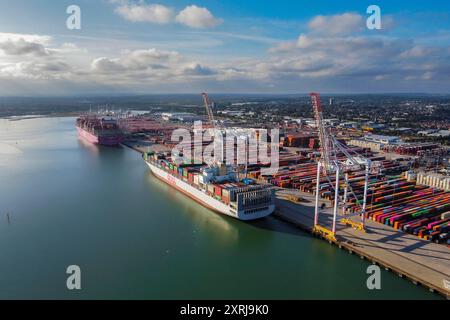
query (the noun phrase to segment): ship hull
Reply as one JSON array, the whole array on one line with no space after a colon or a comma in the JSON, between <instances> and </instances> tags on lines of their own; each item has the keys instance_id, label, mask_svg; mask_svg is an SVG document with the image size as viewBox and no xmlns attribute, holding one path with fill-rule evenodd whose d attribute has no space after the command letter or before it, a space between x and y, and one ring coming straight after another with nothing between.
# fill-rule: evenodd
<instances>
[{"instance_id":1,"label":"ship hull","mask_svg":"<svg viewBox=\"0 0 450 320\"><path fill-rule=\"evenodd\" d=\"M241 220L253 220L265 217L269 215L274 211L275 207L274 205L270 205L266 210L262 210L251 214L247 214L241 211L236 211L230 206L210 196L204 192L194 187L177 177L159 168L146 160L146 162L151 171L157 178L178 190L202 205L216 212Z\"/></svg>"},{"instance_id":2,"label":"ship hull","mask_svg":"<svg viewBox=\"0 0 450 320\"><path fill-rule=\"evenodd\" d=\"M107 146L116 146L122 143L123 139L122 138L118 136L114 136L108 137L97 136L77 126L77 130L79 137L83 138L85 140L93 144L95 144Z\"/></svg>"}]
</instances>

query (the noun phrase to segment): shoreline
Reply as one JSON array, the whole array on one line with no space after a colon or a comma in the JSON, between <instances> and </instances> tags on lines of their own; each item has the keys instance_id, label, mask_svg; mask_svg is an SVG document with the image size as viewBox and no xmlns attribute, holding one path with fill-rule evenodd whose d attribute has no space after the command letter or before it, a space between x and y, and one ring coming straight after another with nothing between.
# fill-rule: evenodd
<instances>
[{"instance_id":1,"label":"shoreline","mask_svg":"<svg viewBox=\"0 0 450 320\"><path fill-rule=\"evenodd\" d=\"M13 122L19 121L36 119L51 118L63 118L76 117L80 114L76 113L54 113L56 114L38 115L27 115L7 116L0 116L0 120L5 120Z\"/></svg>"}]
</instances>

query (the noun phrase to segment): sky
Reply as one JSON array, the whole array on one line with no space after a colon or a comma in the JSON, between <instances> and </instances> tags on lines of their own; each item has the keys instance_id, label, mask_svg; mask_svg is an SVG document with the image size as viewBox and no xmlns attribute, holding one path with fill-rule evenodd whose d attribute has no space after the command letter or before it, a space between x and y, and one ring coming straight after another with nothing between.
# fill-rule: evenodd
<instances>
[{"instance_id":1,"label":"sky","mask_svg":"<svg viewBox=\"0 0 450 320\"><path fill-rule=\"evenodd\" d=\"M304 93L315 91L326 93L450 93L450 1L411 1L357 0L353 1L317 0L313 1L299 0L191 0L187 1L117 0L14 0L0 0L0 96L7 96L121 94L186 93L210 92L215 93ZM381 10L381 29L368 29L366 25L368 5L378 5ZM81 11L81 29L68 29L66 22L69 16L66 11L70 5L77 5Z\"/></svg>"}]
</instances>

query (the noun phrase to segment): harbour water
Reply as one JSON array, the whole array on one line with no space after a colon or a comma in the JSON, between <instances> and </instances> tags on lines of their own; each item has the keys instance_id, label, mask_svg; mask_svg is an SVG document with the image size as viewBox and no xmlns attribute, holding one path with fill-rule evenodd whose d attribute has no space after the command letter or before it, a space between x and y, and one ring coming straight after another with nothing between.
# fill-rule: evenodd
<instances>
[{"instance_id":1,"label":"harbour water","mask_svg":"<svg viewBox=\"0 0 450 320\"><path fill-rule=\"evenodd\" d=\"M153 177L138 153L126 148L110 148L93 146L78 139L74 125L75 118L40 118L17 121L0 120L0 298L83 299L198 299L334 299L440 299L437 295L383 270L381 274L381 290L368 290L366 284L368 262L338 249L272 217L255 222L246 223L213 213ZM70 265L80 265L82 290L70 292L66 286L66 268Z\"/></svg>"}]
</instances>

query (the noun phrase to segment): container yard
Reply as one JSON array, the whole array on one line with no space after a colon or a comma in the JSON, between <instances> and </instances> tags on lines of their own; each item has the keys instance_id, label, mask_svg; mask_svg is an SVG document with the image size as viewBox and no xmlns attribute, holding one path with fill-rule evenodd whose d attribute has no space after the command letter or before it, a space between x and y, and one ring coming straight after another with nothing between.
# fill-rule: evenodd
<instances>
[{"instance_id":1,"label":"container yard","mask_svg":"<svg viewBox=\"0 0 450 320\"><path fill-rule=\"evenodd\" d=\"M382 150L385 152L393 152L402 155L418 156L426 154L436 155L436 156L445 154L446 150L441 145L434 143L402 143L404 144L392 145L383 146Z\"/></svg>"},{"instance_id":2,"label":"container yard","mask_svg":"<svg viewBox=\"0 0 450 320\"><path fill-rule=\"evenodd\" d=\"M370 199L367 210L366 217L374 221L390 226L395 229L409 233L423 239L432 241L446 245L450 244L448 231L450 230L449 224L450 192L430 187L424 186L416 185L415 181L408 181L404 176L391 176L388 180L377 181L370 185L368 194ZM354 200L353 203L347 204L347 209L349 212L354 209Z\"/></svg>"},{"instance_id":3,"label":"container yard","mask_svg":"<svg viewBox=\"0 0 450 320\"><path fill-rule=\"evenodd\" d=\"M450 191L450 177L448 176L444 176L440 174L436 174L434 173L428 174L423 172L419 172L416 176L417 176L417 184L422 185L426 185L431 187L438 188L442 189L446 191Z\"/></svg>"},{"instance_id":4,"label":"container yard","mask_svg":"<svg viewBox=\"0 0 450 320\"><path fill-rule=\"evenodd\" d=\"M382 166L378 172L369 176L369 186L367 192L367 208L366 217L374 221L390 226L395 229L410 233L423 239L446 245L450 245L449 228L450 193L448 190L416 184L415 180L408 180L408 174L390 175L386 173L400 172L405 168L398 162L386 160L381 160ZM313 195L315 194L317 166L313 161L289 166L272 175L262 176L259 169L249 170L249 177L256 179L261 182L271 183L278 187L286 189L295 189ZM342 212L344 217L357 211L356 203L363 201L364 177L364 171L348 172L348 182L352 189L355 197L347 200L345 204L345 211ZM334 198L334 178L327 179L321 175L320 198L329 201L333 204ZM436 182L440 186L446 186L446 182L440 182L436 179L428 179ZM340 194L341 200L344 196L344 188L341 188ZM340 186L345 186L343 181Z\"/></svg>"},{"instance_id":5,"label":"container yard","mask_svg":"<svg viewBox=\"0 0 450 320\"><path fill-rule=\"evenodd\" d=\"M448 298L450 293L449 287L450 279L449 223L450 193L445 190L446 181L435 176L427 177L420 176L419 181L434 185L444 186L442 189L417 184L417 175L410 171L400 173L409 167L407 162L399 160L393 161L376 155L366 148L376 144L375 150L380 151L383 146L400 143L397 137L376 135L357 140L359 148L349 147L343 139L339 140L329 127L324 124L319 93L310 93L320 142L320 156L317 160L317 166L313 161L286 167L271 176L264 176L256 170L251 174L261 180L269 182L284 190L278 194L284 194L288 188L296 190L278 197L277 210L278 216L310 232L352 252L356 252L362 257L393 270L401 276L405 275L415 283L421 283L431 290L435 290ZM306 205L298 205L299 202L314 203L314 212ZM396 149L397 154L414 152ZM430 248L422 251L423 247Z\"/></svg>"}]
</instances>

